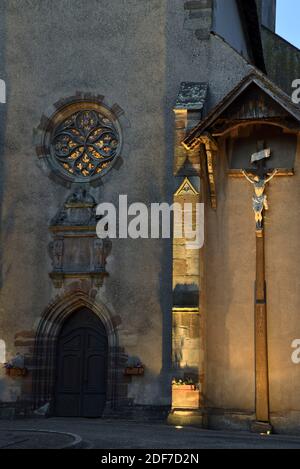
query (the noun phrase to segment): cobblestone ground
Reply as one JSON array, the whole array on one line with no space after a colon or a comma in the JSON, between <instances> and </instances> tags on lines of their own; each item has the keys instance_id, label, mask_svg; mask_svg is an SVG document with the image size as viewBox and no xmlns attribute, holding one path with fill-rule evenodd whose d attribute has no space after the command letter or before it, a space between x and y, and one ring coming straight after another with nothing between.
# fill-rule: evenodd
<instances>
[{"instance_id":1,"label":"cobblestone ground","mask_svg":"<svg viewBox=\"0 0 300 469\"><path fill-rule=\"evenodd\" d=\"M53 433L51 432L59 432L78 435L83 440L82 444L78 444L79 439L77 439L77 447L105 449L203 449L211 448L216 449L251 449L262 448L260 449L300 448L300 438L287 436L263 436L246 433L208 431L194 428L187 428L179 429L161 424L146 424L116 420L52 418L48 419L18 420L12 421L0 420L0 448L58 448L71 443L76 436ZM32 430L47 431L51 433L41 433L35 434ZM19 431L30 428L31 432Z\"/></svg>"}]
</instances>

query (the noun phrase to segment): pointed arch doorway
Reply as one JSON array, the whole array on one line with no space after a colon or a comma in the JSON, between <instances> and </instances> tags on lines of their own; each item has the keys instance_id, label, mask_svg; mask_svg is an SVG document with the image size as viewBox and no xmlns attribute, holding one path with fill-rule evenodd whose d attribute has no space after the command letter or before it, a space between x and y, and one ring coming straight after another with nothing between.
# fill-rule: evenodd
<instances>
[{"instance_id":1,"label":"pointed arch doorway","mask_svg":"<svg viewBox=\"0 0 300 469\"><path fill-rule=\"evenodd\" d=\"M108 338L104 324L89 308L83 307L69 316L64 323L59 334L56 347L56 371L54 405L54 412L55 416L72 417L101 417L105 407L107 390Z\"/></svg>"}]
</instances>

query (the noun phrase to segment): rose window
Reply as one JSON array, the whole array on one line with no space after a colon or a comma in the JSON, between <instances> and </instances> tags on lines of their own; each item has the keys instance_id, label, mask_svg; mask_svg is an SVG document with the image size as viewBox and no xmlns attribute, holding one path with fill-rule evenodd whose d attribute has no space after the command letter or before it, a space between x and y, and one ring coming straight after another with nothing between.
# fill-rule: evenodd
<instances>
[{"instance_id":1,"label":"rose window","mask_svg":"<svg viewBox=\"0 0 300 469\"><path fill-rule=\"evenodd\" d=\"M55 127L51 138L52 155L62 171L76 179L89 179L98 176L110 167L117 156L119 152L120 142L120 136L118 130L112 121L106 116L94 109L84 109L73 113L72 115L66 118Z\"/></svg>"}]
</instances>

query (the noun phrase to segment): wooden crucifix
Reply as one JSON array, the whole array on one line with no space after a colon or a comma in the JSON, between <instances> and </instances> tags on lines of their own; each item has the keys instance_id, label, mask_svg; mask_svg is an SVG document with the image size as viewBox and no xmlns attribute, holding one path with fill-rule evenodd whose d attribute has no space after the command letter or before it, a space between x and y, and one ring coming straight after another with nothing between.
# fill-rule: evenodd
<instances>
[{"instance_id":1,"label":"wooden crucifix","mask_svg":"<svg viewBox=\"0 0 300 469\"><path fill-rule=\"evenodd\" d=\"M271 432L272 428L270 424L269 411L269 392L268 359L267 324L267 304L266 291L265 268L264 231L264 211L268 209L267 195L265 193L266 186L271 179L277 174L278 170L268 170L266 167L266 162L271 155L271 150L261 148L258 152L252 155L251 163L255 167L248 172L242 171L246 179L254 186L253 209L255 214L256 230L256 271L255 294L255 395L256 423L253 428L256 431L267 432ZM260 143L260 147L265 146Z\"/></svg>"}]
</instances>

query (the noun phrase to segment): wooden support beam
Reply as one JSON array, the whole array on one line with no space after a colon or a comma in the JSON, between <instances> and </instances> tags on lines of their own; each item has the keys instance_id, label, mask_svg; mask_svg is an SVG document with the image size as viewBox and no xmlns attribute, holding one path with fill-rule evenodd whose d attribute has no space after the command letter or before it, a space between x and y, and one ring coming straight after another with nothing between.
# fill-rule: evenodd
<instances>
[{"instance_id":1,"label":"wooden support beam","mask_svg":"<svg viewBox=\"0 0 300 469\"><path fill-rule=\"evenodd\" d=\"M276 177L290 177L295 175L295 170L293 169L289 169L279 168L277 174L276 172ZM244 179L244 176L240 169L231 169L227 171L227 175L232 178ZM251 169L245 171L250 172L251 172Z\"/></svg>"},{"instance_id":2,"label":"wooden support beam","mask_svg":"<svg viewBox=\"0 0 300 469\"><path fill-rule=\"evenodd\" d=\"M264 233L264 229L256 234L256 275L255 298L255 372L256 390L255 394L256 404L256 421L267 424L267 431L271 431L271 427L269 423L269 389L268 366L267 324L266 290L265 273Z\"/></svg>"},{"instance_id":3,"label":"wooden support beam","mask_svg":"<svg viewBox=\"0 0 300 469\"><path fill-rule=\"evenodd\" d=\"M202 135L199 142L205 146L206 158L206 162L208 178L209 188L210 194L211 206L215 211L217 208L217 197L216 188L215 165L215 159L217 155L218 150L218 146L216 140L207 132Z\"/></svg>"},{"instance_id":4,"label":"wooden support beam","mask_svg":"<svg viewBox=\"0 0 300 469\"><path fill-rule=\"evenodd\" d=\"M207 160L207 166L209 185L211 204L211 205L214 210L217 209L217 203L216 184L215 180L214 163L214 157L216 152L211 150L210 148L206 150Z\"/></svg>"}]
</instances>

